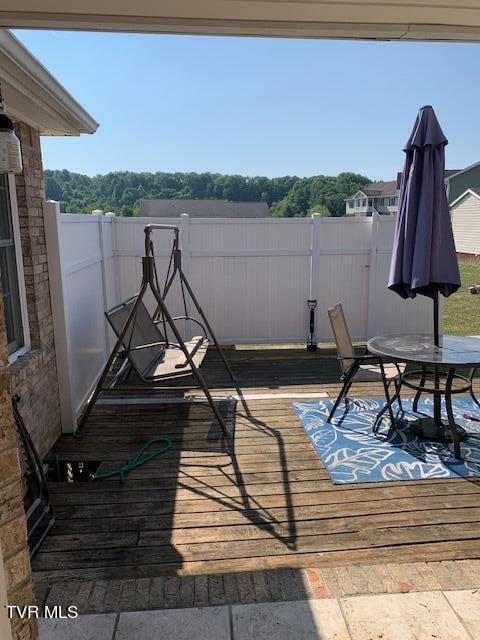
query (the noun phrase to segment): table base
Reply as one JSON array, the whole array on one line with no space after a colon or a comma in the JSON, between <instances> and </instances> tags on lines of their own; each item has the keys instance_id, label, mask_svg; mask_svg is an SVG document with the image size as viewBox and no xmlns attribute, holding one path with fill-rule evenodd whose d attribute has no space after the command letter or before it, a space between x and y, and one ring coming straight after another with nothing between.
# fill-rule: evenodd
<instances>
[{"instance_id":1,"label":"table base","mask_svg":"<svg viewBox=\"0 0 480 640\"><path fill-rule=\"evenodd\" d=\"M415 421L409 422L409 430L416 435L425 439L437 442L452 442L452 432L448 422L444 421L439 424L435 421L433 417L426 417ZM458 435L459 440L462 441L466 439L468 435L464 428L456 424L453 428L455 428Z\"/></svg>"}]
</instances>

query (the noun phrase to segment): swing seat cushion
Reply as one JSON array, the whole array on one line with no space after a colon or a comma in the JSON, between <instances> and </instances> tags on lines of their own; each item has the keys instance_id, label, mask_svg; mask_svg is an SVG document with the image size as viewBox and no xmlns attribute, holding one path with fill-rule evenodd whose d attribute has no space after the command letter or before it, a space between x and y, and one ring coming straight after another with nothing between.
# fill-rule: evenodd
<instances>
[{"instance_id":1,"label":"swing seat cushion","mask_svg":"<svg viewBox=\"0 0 480 640\"><path fill-rule=\"evenodd\" d=\"M136 317L128 329L123 339L123 346L132 366L141 379L145 379L146 372L150 370L152 366L161 361L165 352L165 339L152 319L144 304L140 302L137 308ZM120 336L137 300L136 295L125 302L105 313L106 317L116 336Z\"/></svg>"},{"instance_id":2,"label":"swing seat cushion","mask_svg":"<svg viewBox=\"0 0 480 640\"><path fill-rule=\"evenodd\" d=\"M146 373L145 378L151 381L187 375L191 375L192 370L187 360L184 352L178 347L170 346L164 350L163 356L158 362L153 364ZM209 343L207 339L201 336L197 336L184 343L193 360L196 367L200 367L206 355Z\"/></svg>"},{"instance_id":3,"label":"swing seat cushion","mask_svg":"<svg viewBox=\"0 0 480 640\"><path fill-rule=\"evenodd\" d=\"M123 346L126 354L138 376L145 382L153 382L160 380L191 375L192 371L184 353L179 346L165 345L165 338L141 301L137 308L136 317L123 339ZM113 330L118 337L121 333L137 299L133 297L105 314ZM200 367L205 357L209 343L207 338L203 336L197 336L184 343L192 358L196 367Z\"/></svg>"}]
</instances>

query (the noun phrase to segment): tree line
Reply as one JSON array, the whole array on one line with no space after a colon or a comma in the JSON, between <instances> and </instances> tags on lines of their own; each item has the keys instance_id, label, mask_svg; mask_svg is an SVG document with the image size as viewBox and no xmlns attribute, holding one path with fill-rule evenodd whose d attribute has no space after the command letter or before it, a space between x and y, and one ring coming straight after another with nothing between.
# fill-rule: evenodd
<instances>
[{"instance_id":1,"label":"tree line","mask_svg":"<svg viewBox=\"0 0 480 640\"><path fill-rule=\"evenodd\" d=\"M144 198L175 199L226 199L232 201L266 201L271 208L273 216L284 217L302 217L317 211L326 216L345 216L345 198L372 182L365 176L347 172L334 176L321 175L305 178L290 176L274 178L204 173L155 173L118 171L92 177L64 170L45 170L45 183L47 199L60 201L62 211L73 213L89 213L93 210L113 211L119 215L130 216L139 215L139 199Z\"/></svg>"}]
</instances>

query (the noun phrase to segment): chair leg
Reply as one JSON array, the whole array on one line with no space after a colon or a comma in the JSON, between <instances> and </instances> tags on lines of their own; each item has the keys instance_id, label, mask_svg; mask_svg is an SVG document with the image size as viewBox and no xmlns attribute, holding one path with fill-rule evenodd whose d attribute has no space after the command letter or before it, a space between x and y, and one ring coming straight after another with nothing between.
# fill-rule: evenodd
<instances>
[{"instance_id":1,"label":"chair leg","mask_svg":"<svg viewBox=\"0 0 480 640\"><path fill-rule=\"evenodd\" d=\"M395 392L391 399L388 398L388 391L386 393L386 402L384 406L381 410L376 416L375 421L373 425L372 430L375 434L378 430L378 426L380 423L381 419L387 410L389 410L392 424L392 428L395 426L392 418L393 414L391 407L397 399L401 411L403 411L403 408L401 404L400 395L401 384L398 384L396 380L392 380L395 388ZM388 390L390 386L391 381L386 383L386 389ZM385 382L384 384L384 390L385 388Z\"/></svg>"},{"instance_id":2,"label":"chair leg","mask_svg":"<svg viewBox=\"0 0 480 640\"><path fill-rule=\"evenodd\" d=\"M399 379L395 379L394 382L396 393L396 399L398 403L400 411L403 413L404 411L401 399L401 385L402 387L401 376Z\"/></svg>"},{"instance_id":3,"label":"chair leg","mask_svg":"<svg viewBox=\"0 0 480 640\"><path fill-rule=\"evenodd\" d=\"M359 366L357 363L354 363L345 375L344 382L343 386L332 408L328 418L326 422L330 423L340 403L346 396L352 384L354 375L357 373Z\"/></svg>"},{"instance_id":4,"label":"chair leg","mask_svg":"<svg viewBox=\"0 0 480 640\"><path fill-rule=\"evenodd\" d=\"M470 381L470 388L469 392L471 397L476 404L476 405L480 407L480 402L477 398L473 390L473 379L476 372L476 368L472 368L470 372L470 377L469 375Z\"/></svg>"},{"instance_id":5,"label":"chair leg","mask_svg":"<svg viewBox=\"0 0 480 640\"><path fill-rule=\"evenodd\" d=\"M448 418L449 426L452 436L452 440L454 448L454 454L456 459L461 459L461 455L460 440L455 421L451 400L451 396L452 384L454 376L454 369L449 369L445 387L445 405Z\"/></svg>"},{"instance_id":6,"label":"chair leg","mask_svg":"<svg viewBox=\"0 0 480 640\"><path fill-rule=\"evenodd\" d=\"M392 427L394 427L394 417L392 407L392 405L396 398L396 392L393 396L391 400L389 390L389 383L386 378L385 373L383 360L379 357L379 365L381 370L383 386L384 386L384 391L387 404L385 409L388 410L391 423Z\"/></svg>"}]
</instances>

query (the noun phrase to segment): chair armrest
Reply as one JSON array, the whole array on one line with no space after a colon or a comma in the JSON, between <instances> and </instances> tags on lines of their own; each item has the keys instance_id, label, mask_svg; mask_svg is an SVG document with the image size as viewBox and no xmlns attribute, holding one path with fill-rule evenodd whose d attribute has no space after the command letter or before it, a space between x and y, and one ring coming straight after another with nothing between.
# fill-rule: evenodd
<instances>
[{"instance_id":1,"label":"chair armrest","mask_svg":"<svg viewBox=\"0 0 480 640\"><path fill-rule=\"evenodd\" d=\"M370 354L362 354L364 355L346 356L337 355L337 360L353 360L359 362L361 362L367 360L378 360L378 357L374 355Z\"/></svg>"}]
</instances>

